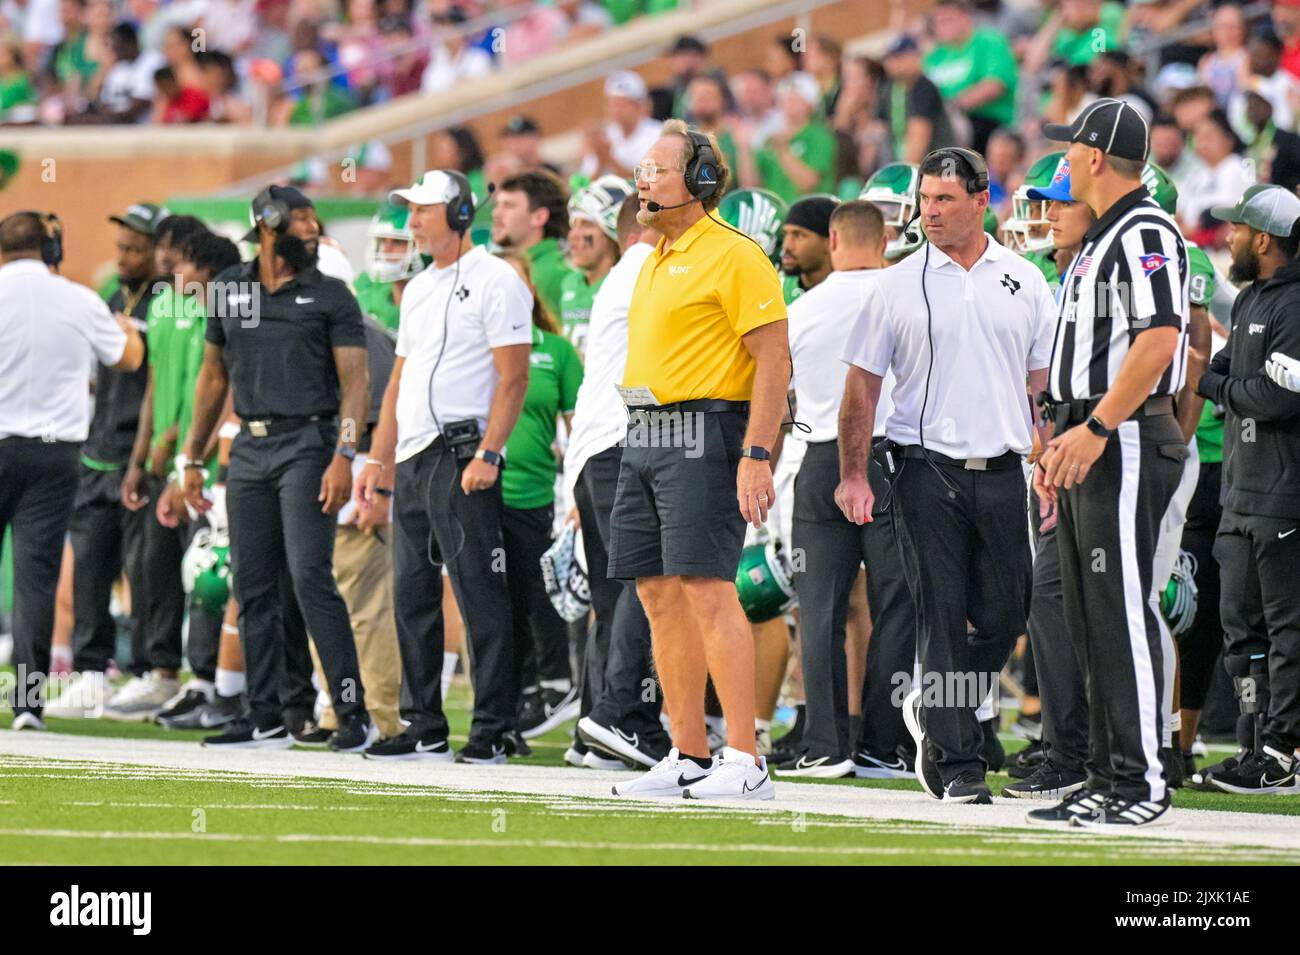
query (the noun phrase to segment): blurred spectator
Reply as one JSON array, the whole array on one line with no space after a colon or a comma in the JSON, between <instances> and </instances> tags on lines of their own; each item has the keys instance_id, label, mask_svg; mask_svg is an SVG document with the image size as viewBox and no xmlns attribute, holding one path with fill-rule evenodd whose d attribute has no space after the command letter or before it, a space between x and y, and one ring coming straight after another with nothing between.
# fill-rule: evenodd
<instances>
[{"instance_id":1,"label":"blurred spectator","mask_svg":"<svg viewBox=\"0 0 1300 955\"><path fill-rule=\"evenodd\" d=\"M1181 193L1185 188L1185 180L1195 164L1194 158L1186 148L1187 135L1170 113L1158 114L1153 120L1151 127L1151 140L1150 161L1164 169L1175 182Z\"/></svg>"},{"instance_id":2,"label":"blurred spectator","mask_svg":"<svg viewBox=\"0 0 1300 955\"><path fill-rule=\"evenodd\" d=\"M519 162L512 168L512 172L544 168L558 174L559 170L551 164L545 162L540 154L541 132L535 120L528 116L516 115L509 119L501 132L500 147L508 154L512 155ZM483 162L480 154L479 165Z\"/></svg>"},{"instance_id":3,"label":"blurred spectator","mask_svg":"<svg viewBox=\"0 0 1300 955\"><path fill-rule=\"evenodd\" d=\"M6 5L6 18L22 42L22 60L33 72L43 63L47 52L63 39L63 27L60 15L60 0L27 0L21 6L16 2L11 6Z\"/></svg>"},{"instance_id":4,"label":"blurred spectator","mask_svg":"<svg viewBox=\"0 0 1300 955\"><path fill-rule=\"evenodd\" d=\"M239 94L239 83L232 58L224 52L216 51L199 55L198 60L203 82L203 88L210 100L209 117L212 121L237 124L249 123L252 118L251 104Z\"/></svg>"},{"instance_id":5,"label":"blurred spectator","mask_svg":"<svg viewBox=\"0 0 1300 955\"><path fill-rule=\"evenodd\" d=\"M1131 105L1149 123L1155 112L1155 102L1151 95L1136 82L1134 74L1137 68L1136 62L1123 49L1100 53L1088 67L1091 91L1098 96L1118 99Z\"/></svg>"},{"instance_id":6,"label":"blurred spectator","mask_svg":"<svg viewBox=\"0 0 1300 955\"><path fill-rule=\"evenodd\" d=\"M195 48L198 44L196 36L191 27L177 26L167 30L162 41L162 55L165 62L172 70L181 88L203 89L204 80L196 58Z\"/></svg>"},{"instance_id":7,"label":"blurred spectator","mask_svg":"<svg viewBox=\"0 0 1300 955\"><path fill-rule=\"evenodd\" d=\"M1268 32L1257 35L1250 41L1248 61L1238 80L1238 93L1230 103L1229 114L1236 125L1245 120L1246 106L1243 91L1256 92L1270 102L1273 110L1272 120L1279 129L1294 130L1297 111L1300 106L1300 80L1280 67L1282 52L1282 43L1275 34Z\"/></svg>"},{"instance_id":8,"label":"blurred spectator","mask_svg":"<svg viewBox=\"0 0 1300 955\"><path fill-rule=\"evenodd\" d=\"M935 45L923 60L925 73L937 86L949 104L968 115L972 129L972 147L982 153L994 128L1014 123L1018 68L1008 40L992 29L975 27L968 4L963 0L940 0L931 14Z\"/></svg>"},{"instance_id":9,"label":"blurred spectator","mask_svg":"<svg viewBox=\"0 0 1300 955\"><path fill-rule=\"evenodd\" d=\"M1196 63L1205 51L1205 47L1194 47L1166 40L1162 35L1172 31L1205 5L1205 0L1131 0L1120 36L1124 47L1135 53L1141 53L1151 46L1158 48L1160 65L1176 62Z\"/></svg>"},{"instance_id":10,"label":"blurred spectator","mask_svg":"<svg viewBox=\"0 0 1300 955\"><path fill-rule=\"evenodd\" d=\"M492 57L480 48L468 45L459 27L466 21L466 15L457 8L453 8L440 21L434 44L430 52L430 58L420 85L421 92L431 94L449 89L459 82L488 75L493 69ZM507 48L511 42L507 33L506 42Z\"/></svg>"},{"instance_id":11,"label":"blurred spectator","mask_svg":"<svg viewBox=\"0 0 1300 955\"><path fill-rule=\"evenodd\" d=\"M207 94L197 86L181 86L173 69L168 65L155 71L154 82L157 93L152 112L152 122L166 124L194 123L207 120L210 102Z\"/></svg>"},{"instance_id":12,"label":"blurred spectator","mask_svg":"<svg viewBox=\"0 0 1300 955\"><path fill-rule=\"evenodd\" d=\"M1121 49L1120 33L1125 17L1125 8L1121 3L1099 0L1061 0L1056 9L1042 25L1025 55L1025 68L1027 72L1036 72L1049 61L1063 61L1070 65L1089 65L1100 52Z\"/></svg>"},{"instance_id":13,"label":"blurred spectator","mask_svg":"<svg viewBox=\"0 0 1300 955\"><path fill-rule=\"evenodd\" d=\"M650 91L651 117L660 121L673 117L684 117L687 112L686 101L687 89L692 79L698 75L711 74L725 82L725 74L709 66L709 54L707 46L693 36L679 36L666 52L670 75L667 83Z\"/></svg>"},{"instance_id":14,"label":"blurred spectator","mask_svg":"<svg viewBox=\"0 0 1300 955\"><path fill-rule=\"evenodd\" d=\"M647 85L639 74L631 71L619 71L610 75L605 82L605 110L607 121L603 126L589 126L586 132L581 172L591 178L610 173L630 179L633 167L638 164L658 137L661 123L648 117Z\"/></svg>"},{"instance_id":15,"label":"blurred spectator","mask_svg":"<svg viewBox=\"0 0 1300 955\"><path fill-rule=\"evenodd\" d=\"M1271 11L1271 18L1274 30L1284 45L1282 61L1282 67L1294 76L1300 78L1300 0L1274 0Z\"/></svg>"},{"instance_id":16,"label":"blurred spectator","mask_svg":"<svg viewBox=\"0 0 1300 955\"><path fill-rule=\"evenodd\" d=\"M98 68L96 63L88 59L86 53L87 31L82 23L86 5L85 0L60 0L60 17L63 28L63 38L52 52L48 69L50 91L62 94L65 112L70 113L79 111L87 89Z\"/></svg>"},{"instance_id":17,"label":"blurred spectator","mask_svg":"<svg viewBox=\"0 0 1300 955\"><path fill-rule=\"evenodd\" d=\"M257 21L255 13L255 0L207 0L200 22L206 34L207 48L214 51L220 51L232 57L241 58L250 50L257 31Z\"/></svg>"},{"instance_id":18,"label":"blurred spectator","mask_svg":"<svg viewBox=\"0 0 1300 955\"><path fill-rule=\"evenodd\" d=\"M747 136L737 131L736 138L740 186L749 188L760 187L771 190L790 204L810 193L834 191L837 162L837 146L834 134L816 118L822 94L813 78L807 73L791 73L777 84L777 99L784 121L782 128L771 133L762 147L755 149Z\"/></svg>"},{"instance_id":19,"label":"blurred spectator","mask_svg":"<svg viewBox=\"0 0 1300 955\"><path fill-rule=\"evenodd\" d=\"M1247 153L1248 158L1255 162L1257 180L1273 183L1293 192L1300 186L1300 135L1290 131L1278 129L1272 120L1272 105L1266 98L1254 92L1247 92L1245 96L1247 119L1254 133L1253 139Z\"/></svg>"},{"instance_id":20,"label":"blurred spectator","mask_svg":"<svg viewBox=\"0 0 1300 955\"><path fill-rule=\"evenodd\" d=\"M862 57L846 60L843 65L841 91L830 123L837 132L852 136L868 127L879 124L876 118L880 91L886 79L884 67L877 60ZM919 56L917 61L919 70Z\"/></svg>"},{"instance_id":21,"label":"blurred spectator","mask_svg":"<svg viewBox=\"0 0 1300 955\"><path fill-rule=\"evenodd\" d=\"M1203 118L1215 108L1215 98L1212 90L1204 86L1194 86L1176 93L1172 101L1172 113L1179 126L1188 137L1192 136L1195 128Z\"/></svg>"},{"instance_id":22,"label":"blurred spectator","mask_svg":"<svg viewBox=\"0 0 1300 955\"><path fill-rule=\"evenodd\" d=\"M842 45L831 36L820 34L813 38L804 55L804 70L815 79L821 92L819 115L823 118L828 118L834 115L842 84L841 67L843 55Z\"/></svg>"},{"instance_id":23,"label":"blurred spectator","mask_svg":"<svg viewBox=\"0 0 1300 955\"><path fill-rule=\"evenodd\" d=\"M770 75L766 71L756 68L739 71L729 84L735 108L735 120L732 125L745 127L752 148L760 147L771 133L783 125L781 113L776 107L774 90Z\"/></svg>"},{"instance_id":24,"label":"blurred spectator","mask_svg":"<svg viewBox=\"0 0 1300 955\"><path fill-rule=\"evenodd\" d=\"M523 63L556 49L569 33L570 21L564 11L555 6L536 4L525 15L515 20L506 27L502 39L501 58L504 65L511 66Z\"/></svg>"},{"instance_id":25,"label":"blurred spectator","mask_svg":"<svg viewBox=\"0 0 1300 955\"><path fill-rule=\"evenodd\" d=\"M1025 160L1026 146L1024 139L1011 128L1001 128L992 133L988 142L986 160L989 172L990 207L1001 215L1002 207L1009 199L1016 185L1014 178L1018 175Z\"/></svg>"},{"instance_id":26,"label":"blurred spectator","mask_svg":"<svg viewBox=\"0 0 1300 955\"><path fill-rule=\"evenodd\" d=\"M1044 122L1069 124L1092 103L1098 99L1089 87L1087 66L1058 63L1051 70L1049 84L1049 98L1042 111Z\"/></svg>"},{"instance_id":27,"label":"blurred spectator","mask_svg":"<svg viewBox=\"0 0 1300 955\"><path fill-rule=\"evenodd\" d=\"M562 38L563 43L573 43L596 36L611 26L613 22L611 15L602 5L591 0L554 0L561 11L566 15L568 23L567 34Z\"/></svg>"},{"instance_id":28,"label":"blurred spectator","mask_svg":"<svg viewBox=\"0 0 1300 955\"><path fill-rule=\"evenodd\" d=\"M1201 58L1198 68L1200 82L1212 89L1220 107L1227 108L1232 97L1236 91L1239 79L1248 67L1248 52L1246 46L1248 26L1244 15L1239 7L1231 4L1224 4L1215 10L1211 23L1211 37L1215 48Z\"/></svg>"},{"instance_id":29,"label":"blurred spectator","mask_svg":"<svg viewBox=\"0 0 1300 955\"><path fill-rule=\"evenodd\" d=\"M287 62L293 51L289 28L290 0L256 0L254 8L256 16L256 31L248 52L250 59L266 59L278 64Z\"/></svg>"},{"instance_id":30,"label":"blurred spectator","mask_svg":"<svg viewBox=\"0 0 1300 955\"><path fill-rule=\"evenodd\" d=\"M431 168L456 170L466 175L480 207L485 206L488 191L484 173L484 154L476 136L469 128L456 126L436 133L431 137L430 160Z\"/></svg>"},{"instance_id":31,"label":"blurred spectator","mask_svg":"<svg viewBox=\"0 0 1300 955\"><path fill-rule=\"evenodd\" d=\"M16 41L0 42L0 124L16 124L33 122L37 117L36 107L38 102L36 91L24 66L22 50Z\"/></svg>"},{"instance_id":32,"label":"blurred spectator","mask_svg":"<svg viewBox=\"0 0 1300 955\"><path fill-rule=\"evenodd\" d=\"M1255 182L1250 168L1243 160L1244 147L1233 130L1224 111L1215 108L1196 124L1193 145L1198 162L1186 177L1185 188L1180 189L1178 204L1178 217L1188 235L1201 245L1214 244L1206 232L1218 234L1220 224L1208 217L1208 210L1213 206L1230 205L1239 199L1247 186ZM1198 233L1209 241L1197 238Z\"/></svg>"},{"instance_id":33,"label":"blurred spectator","mask_svg":"<svg viewBox=\"0 0 1300 955\"><path fill-rule=\"evenodd\" d=\"M705 133L715 135L729 169L736 169L738 160L735 140L731 133L727 117L727 92L725 83L713 74L699 74L692 79L687 88L684 116L693 127Z\"/></svg>"},{"instance_id":34,"label":"blurred spectator","mask_svg":"<svg viewBox=\"0 0 1300 955\"><path fill-rule=\"evenodd\" d=\"M428 75L428 61L425 54L416 42L410 21L406 18L386 16L381 21L378 27L380 39L377 78L382 87L382 98L390 99L421 91L424 77Z\"/></svg>"},{"instance_id":35,"label":"blurred spectator","mask_svg":"<svg viewBox=\"0 0 1300 955\"><path fill-rule=\"evenodd\" d=\"M355 109L356 102L350 93L332 82L324 72L327 64L323 53L313 48L297 52L292 59L293 68L290 80L305 81L305 85L297 86L274 108L272 120L274 125L316 125Z\"/></svg>"},{"instance_id":36,"label":"blurred spectator","mask_svg":"<svg viewBox=\"0 0 1300 955\"><path fill-rule=\"evenodd\" d=\"M924 75L919 47L914 38L904 35L894 41L887 50L884 66L888 79L880 89L876 104L878 118L888 127L892 141L894 159L917 165L927 153L935 149L957 143L944 101L938 87Z\"/></svg>"},{"instance_id":37,"label":"blurred spectator","mask_svg":"<svg viewBox=\"0 0 1300 955\"><path fill-rule=\"evenodd\" d=\"M125 124L141 122L148 118L156 93L154 78L155 71L167 64L159 51L140 52L136 29L130 23L121 23L113 28L110 39L111 52L110 65L100 75L97 95L95 99L93 120L102 123Z\"/></svg>"},{"instance_id":38,"label":"blurred spectator","mask_svg":"<svg viewBox=\"0 0 1300 955\"><path fill-rule=\"evenodd\" d=\"M793 37L788 34L776 35L767 49L763 67L772 82L776 82L793 72L801 71L802 65L801 54Z\"/></svg>"}]
</instances>

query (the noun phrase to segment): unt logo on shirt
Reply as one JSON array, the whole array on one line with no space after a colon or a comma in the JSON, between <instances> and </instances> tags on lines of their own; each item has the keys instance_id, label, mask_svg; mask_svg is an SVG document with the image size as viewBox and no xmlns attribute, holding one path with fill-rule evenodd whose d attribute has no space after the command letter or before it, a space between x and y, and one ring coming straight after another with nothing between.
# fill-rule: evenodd
<instances>
[{"instance_id":1,"label":"unt logo on shirt","mask_svg":"<svg viewBox=\"0 0 1300 955\"><path fill-rule=\"evenodd\" d=\"M1139 261L1146 277L1150 276L1165 266L1169 260L1168 257L1158 253L1150 253L1140 257Z\"/></svg>"},{"instance_id":2,"label":"unt logo on shirt","mask_svg":"<svg viewBox=\"0 0 1300 955\"><path fill-rule=\"evenodd\" d=\"M693 266L685 265L677 266L679 265L669 265L669 275L684 275L688 273Z\"/></svg>"}]
</instances>

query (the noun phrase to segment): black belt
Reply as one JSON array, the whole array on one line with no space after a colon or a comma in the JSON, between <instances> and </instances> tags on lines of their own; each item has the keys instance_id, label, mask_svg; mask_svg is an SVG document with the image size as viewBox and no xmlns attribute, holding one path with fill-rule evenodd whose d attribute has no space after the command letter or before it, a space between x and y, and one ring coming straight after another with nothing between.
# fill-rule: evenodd
<instances>
[{"instance_id":1,"label":"black belt","mask_svg":"<svg viewBox=\"0 0 1300 955\"><path fill-rule=\"evenodd\" d=\"M44 445L65 445L80 448L82 442L73 442L57 440L50 440L42 437L13 435L0 438L0 447L15 445L35 444Z\"/></svg>"},{"instance_id":2,"label":"black belt","mask_svg":"<svg viewBox=\"0 0 1300 955\"><path fill-rule=\"evenodd\" d=\"M324 419L319 415L305 416L281 417L243 420L240 427L243 434L258 438L284 434L298 430L313 423Z\"/></svg>"},{"instance_id":3,"label":"black belt","mask_svg":"<svg viewBox=\"0 0 1300 955\"><path fill-rule=\"evenodd\" d=\"M1042 410L1041 420L1045 423L1049 421L1055 422L1056 432L1061 433L1066 427L1084 423L1093 415L1102 398L1077 399L1070 401L1053 401L1045 392L1039 396L1038 404ZM1174 413L1174 399L1170 396L1155 396L1148 399L1131 414L1128 420L1132 420L1163 415L1170 415Z\"/></svg>"},{"instance_id":4,"label":"black belt","mask_svg":"<svg viewBox=\"0 0 1300 955\"><path fill-rule=\"evenodd\" d=\"M657 405L631 406L627 408L629 414L642 413L698 412L704 413L730 412L748 414L751 402L743 401L733 401L718 399L694 399L669 404Z\"/></svg>"},{"instance_id":5,"label":"black belt","mask_svg":"<svg viewBox=\"0 0 1300 955\"><path fill-rule=\"evenodd\" d=\"M1022 456L1014 451L1008 451L996 457L984 458L956 459L931 450L925 449L918 445L896 446L892 449L904 458L928 459L936 463L976 471L1002 470L1020 466Z\"/></svg>"}]
</instances>

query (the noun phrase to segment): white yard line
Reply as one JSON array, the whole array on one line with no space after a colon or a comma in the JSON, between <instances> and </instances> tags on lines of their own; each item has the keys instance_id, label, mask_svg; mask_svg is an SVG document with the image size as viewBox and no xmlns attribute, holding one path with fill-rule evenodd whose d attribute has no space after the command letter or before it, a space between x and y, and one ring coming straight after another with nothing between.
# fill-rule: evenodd
<instances>
[{"instance_id":1,"label":"white yard line","mask_svg":"<svg viewBox=\"0 0 1300 955\"><path fill-rule=\"evenodd\" d=\"M587 798L601 801L609 809L659 814L675 811L676 803L661 801L630 802L612 797L610 785L628 776L623 773L512 764L486 767L451 764L369 761L356 756L300 751L212 751L188 742L125 739L48 733L0 732L0 795L3 789L3 756L67 760L69 768L105 778L146 778L169 775L210 781L236 773L256 774L278 789L313 787L305 780L277 782L285 777L313 777L345 785L350 793L417 796L435 795L459 801L510 803L523 797L580 817ZM1098 838L1090 834L1029 826L1023 819L1026 811L1044 804L1000 799L992 806L945 805L918 792L844 786L778 782L775 802L707 802L691 804L696 811L772 814L772 822L797 813L826 814L860 820L867 826L886 820L953 826L953 833L973 834L993 829L1018 830L1016 837L1074 841ZM1255 813L1199 810L1173 810L1174 824L1135 832L1132 837L1167 840L1210 847L1262 847L1300 851L1300 817ZM1284 800L1288 796L1252 798Z\"/></svg>"}]
</instances>

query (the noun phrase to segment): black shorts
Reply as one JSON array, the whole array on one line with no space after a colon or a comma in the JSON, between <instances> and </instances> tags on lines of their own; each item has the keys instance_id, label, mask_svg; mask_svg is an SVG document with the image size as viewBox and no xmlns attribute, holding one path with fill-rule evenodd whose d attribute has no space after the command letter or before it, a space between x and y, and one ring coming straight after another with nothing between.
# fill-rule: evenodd
<instances>
[{"instance_id":1,"label":"black shorts","mask_svg":"<svg viewBox=\"0 0 1300 955\"><path fill-rule=\"evenodd\" d=\"M748 415L733 411L713 412L663 412L630 423L625 441L611 522L608 577L623 579L662 576L697 576L734 580L743 546L746 526L736 499L736 476Z\"/></svg>"}]
</instances>

